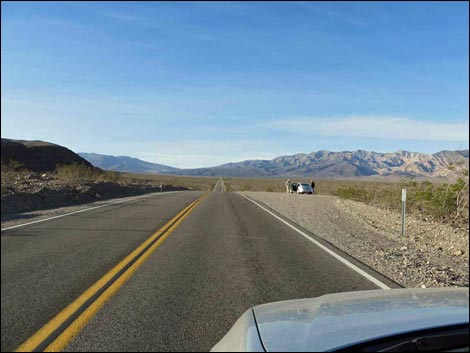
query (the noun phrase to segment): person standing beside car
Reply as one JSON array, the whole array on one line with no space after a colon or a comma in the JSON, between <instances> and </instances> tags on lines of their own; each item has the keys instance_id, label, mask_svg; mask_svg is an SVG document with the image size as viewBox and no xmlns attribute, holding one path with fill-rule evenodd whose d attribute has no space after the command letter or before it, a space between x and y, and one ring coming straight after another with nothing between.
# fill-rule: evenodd
<instances>
[{"instance_id":1,"label":"person standing beside car","mask_svg":"<svg viewBox=\"0 0 470 353\"><path fill-rule=\"evenodd\" d=\"M286 184L287 193L290 193L291 191L291 186L290 179L287 179Z\"/></svg>"},{"instance_id":2,"label":"person standing beside car","mask_svg":"<svg viewBox=\"0 0 470 353\"><path fill-rule=\"evenodd\" d=\"M314 193L315 183L313 179L310 181L310 185L312 189L312 196Z\"/></svg>"}]
</instances>

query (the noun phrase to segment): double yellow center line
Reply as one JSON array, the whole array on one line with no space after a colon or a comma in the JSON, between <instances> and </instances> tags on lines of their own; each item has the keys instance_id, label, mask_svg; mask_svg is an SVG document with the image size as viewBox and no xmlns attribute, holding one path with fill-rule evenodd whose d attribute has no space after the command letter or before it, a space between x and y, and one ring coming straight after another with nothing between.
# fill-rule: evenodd
<instances>
[{"instance_id":1,"label":"double yellow center line","mask_svg":"<svg viewBox=\"0 0 470 353\"><path fill-rule=\"evenodd\" d=\"M14 351L21 352L44 351L51 352L61 351L80 331L88 322L100 309L123 285L133 274L164 241L201 201L206 198L209 194L205 193L181 211L166 224L145 241L125 258L46 324Z\"/></svg>"}]
</instances>

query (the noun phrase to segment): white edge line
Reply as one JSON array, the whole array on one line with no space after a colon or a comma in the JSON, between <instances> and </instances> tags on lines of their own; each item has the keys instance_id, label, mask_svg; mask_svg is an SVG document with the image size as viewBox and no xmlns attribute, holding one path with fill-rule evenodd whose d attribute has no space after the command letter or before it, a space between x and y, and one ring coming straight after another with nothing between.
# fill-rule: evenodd
<instances>
[{"instance_id":1,"label":"white edge line","mask_svg":"<svg viewBox=\"0 0 470 353\"><path fill-rule=\"evenodd\" d=\"M367 279L372 282L380 288L383 289L391 289L391 288L366 272L350 262L333 251L319 242L312 238L308 235L302 231L298 229L286 221L270 211L256 202L245 196L240 194L244 198L256 205L282 222L303 236L328 253L347 266Z\"/></svg>"},{"instance_id":2,"label":"white edge line","mask_svg":"<svg viewBox=\"0 0 470 353\"><path fill-rule=\"evenodd\" d=\"M126 202L138 199L152 196L156 196L166 194L173 193L177 191L168 191L170 192L160 193L153 193L132 198L109 203L93 207L72 212L55 216L34 221L13 226L1 229L2 232L6 230L12 229L41 222L71 215L103 207L112 205ZM80 206L78 205L70 205L73 206Z\"/></svg>"}]
</instances>

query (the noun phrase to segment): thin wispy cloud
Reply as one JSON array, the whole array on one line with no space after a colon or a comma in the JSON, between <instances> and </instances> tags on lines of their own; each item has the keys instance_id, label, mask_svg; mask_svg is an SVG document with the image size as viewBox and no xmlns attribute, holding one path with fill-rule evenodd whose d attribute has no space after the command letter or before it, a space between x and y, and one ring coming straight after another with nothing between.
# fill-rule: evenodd
<instances>
[{"instance_id":1,"label":"thin wispy cloud","mask_svg":"<svg viewBox=\"0 0 470 353\"><path fill-rule=\"evenodd\" d=\"M97 11L93 11L94 14L102 17L122 22L125 22L129 25L140 27L153 31L156 31L163 34L171 36L176 36L181 38L192 39L198 41L211 41L215 40L215 36L213 34L205 33L201 33L201 28L191 25L183 20L177 28L171 28L163 21L159 20L158 16L146 14L138 14L114 10L99 10Z\"/></svg>"},{"instance_id":2,"label":"thin wispy cloud","mask_svg":"<svg viewBox=\"0 0 470 353\"><path fill-rule=\"evenodd\" d=\"M131 22L135 22L142 21L142 19L140 16L132 14L126 12L108 11L97 11L96 13L99 15L117 20L122 21Z\"/></svg>"},{"instance_id":3,"label":"thin wispy cloud","mask_svg":"<svg viewBox=\"0 0 470 353\"><path fill-rule=\"evenodd\" d=\"M90 31L90 27L77 21L68 19L64 17L58 17L46 15L37 15L22 19L16 19L10 20L8 24L14 25L18 25L26 27L34 28L43 27L49 27L67 31L71 30L77 33L84 33Z\"/></svg>"},{"instance_id":4,"label":"thin wispy cloud","mask_svg":"<svg viewBox=\"0 0 470 353\"><path fill-rule=\"evenodd\" d=\"M306 118L299 118L278 120L262 125L276 129L280 129L294 132L306 135L336 137L355 137L408 140L455 141L468 141L469 138L468 133L469 125L468 121L462 122L438 122L417 120L401 117L365 116L349 116L347 117L333 118L329 117L325 118L316 117Z\"/></svg>"},{"instance_id":5,"label":"thin wispy cloud","mask_svg":"<svg viewBox=\"0 0 470 353\"><path fill-rule=\"evenodd\" d=\"M341 12L330 9L325 8L321 6L314 2L302 1L296 1L292 3L294 3L298 6L303 8L303 9L320 15L325 16L337 21L343 22L343 23L355 26L359 26L362 27L367 25L363 20L351 15L348 15L343 12Z\"/></svg>"},{"instance_id":6,"label":"thin wispy cloud","mask_svg":"<svg viewBox=\"0 0 470 353\"><path fill-rule=\"evenodd\" d=\"M155 50L163 50L162 46L152 42L147 42L135 40L122 40L118 42L123 45L127 45L135 48L139 48Z\"/></svg>"}]
</instances>

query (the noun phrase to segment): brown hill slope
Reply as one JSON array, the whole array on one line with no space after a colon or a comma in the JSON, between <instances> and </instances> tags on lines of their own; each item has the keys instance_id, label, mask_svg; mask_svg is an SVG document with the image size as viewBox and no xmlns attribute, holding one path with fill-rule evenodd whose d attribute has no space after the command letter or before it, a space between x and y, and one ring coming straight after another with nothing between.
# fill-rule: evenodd
<instances>
[{"instance_id":1,"label":"brown hill slope","mask_svg":"<svg viewBox=\"0 0 470 353\"><path fill-rule=\"evenodd\" d=\"M26 169L37 172L52 171L59 165L66 165L76 163L89 167L93 167L90 163L72 151L62 146L42 141L36 141L16 140L1 138L1 165L7 165L14 161L18 162Z\"/></svg>"}]
</instances>

